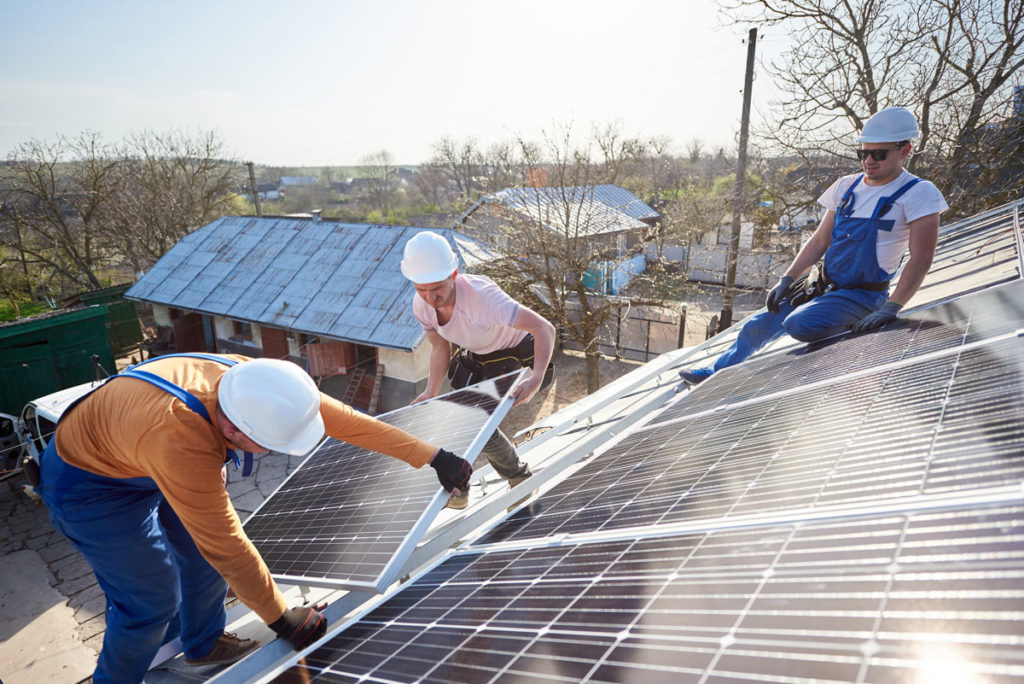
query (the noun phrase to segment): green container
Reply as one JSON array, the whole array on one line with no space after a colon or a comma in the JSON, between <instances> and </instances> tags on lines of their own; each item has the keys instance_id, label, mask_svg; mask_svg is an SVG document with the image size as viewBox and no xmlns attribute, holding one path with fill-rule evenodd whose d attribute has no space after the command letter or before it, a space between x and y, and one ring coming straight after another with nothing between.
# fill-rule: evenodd
<instances>
[{"instance_id":1,"label":"green container","mask_svg":"<svg viewBox=\"0 0 1024 684\"><path fill-rule=\"evenodd\" d=\"M109 308L108 327L110 342L115 354L119 355L137 346L142 340L142 331L133 301L124 299L123 295L133 284L127 283L80 294L73 300L87 306L101 304Z\"/></svg>"},{"instance_id":2,"label":"green container","mask_svg":"<svg viewBox=\"0 0 1024 684\"><path fill-rule=\"evenodd\" d=\"M63 310L0 324L0 412L17 414L28 401L58 390L93 380L97 372L91 357L96 354L103 369L109 374L115 371L114 357L108 335L108 308L101 304L69 311Z\"/></svg>"}]
</instances>

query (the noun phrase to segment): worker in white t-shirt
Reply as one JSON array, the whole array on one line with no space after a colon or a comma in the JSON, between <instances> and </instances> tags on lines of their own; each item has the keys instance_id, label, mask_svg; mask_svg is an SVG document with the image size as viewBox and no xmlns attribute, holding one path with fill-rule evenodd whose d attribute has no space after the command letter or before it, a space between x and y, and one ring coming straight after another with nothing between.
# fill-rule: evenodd
<instances>
[{"instance_id":1,"label":"worker in white t-shirt","mask_svg":"<svg viewBox=\"0 0 1024 684\"><path fill-rule=\"evenodd\" d=\"M852 329L855 334L874 330L892 321L919 288L932 263L937 241L940 214L949 207L935 185L906 171L902 165L911 153L911 139L919 136L916 117L905 108L894 107L877 112L866 123L858 139L862 145L856 150L863 172L841 177L818 200L827 211L819 226L767 298L766 309L745 320L735 341L711 366L680 370L680 376L690 385L698 384L723 368L742 362L782 331L802 342L817 342ZM891 295L888 287L907 251L910 256ZM814 277L797 280L823 257L823 266Z\"/></svg>"},{"instance_id":2,"label":"worker in white t-shirt","mask_svg":"<svg viewBox=\"0 0 1024 684\"><path fill-rule=\"evenodd\" d=\"M524 367L531 367L534 371L512 391L516 406L526 402L551 381L555 330L551 324L533 311L512 298L486 276L457 273L457 257L446 239L437 233L423 230L406 243L401 268L403 275L414 283L413 312L423 327L431 346L427 387L412 403L430 399L438 394L446 374L455 390ZM532 475L529 466L519 458L510 439L498 428L482 450L497 473L513 487ZM461 494L452 494L447 505L452 508L464 508L469 504L467 487ZM460 349L453 355L452 345Z\"/></svg>"}]
</instances>

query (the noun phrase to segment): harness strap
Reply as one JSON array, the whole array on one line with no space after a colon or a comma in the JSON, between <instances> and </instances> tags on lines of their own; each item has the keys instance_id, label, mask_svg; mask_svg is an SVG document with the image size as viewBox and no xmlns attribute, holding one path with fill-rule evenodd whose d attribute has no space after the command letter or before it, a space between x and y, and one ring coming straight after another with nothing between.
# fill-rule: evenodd
<instances>
[{"instance_id":1,"label":"harness strap","mask_svg":"<svg viewBox=\"0 0 1024 684\"><path fill-rule=\"evenodd\" d=\"M852 215L854 200L853 190L862 179L864 174L861 174L851 185L844 194L840 202L837 212L840 216L844 216L848 217Z\"/></svg>"},{"instance_id":2,"label":"harness strap","mask_svg":"<svg viewBox=\"0 0 1024 684\"><path fill-rule=\"evenodd\" d=\"M902 186L891 196L880 198L873 213L872 218L880 218L886 214L892 207L897 199L898 199L920 181L920 178L915 178Z\"/></svg>"},{"instance_id":3,"label":"harness strap","mask_svg":"<svg viewBox=\"0 0 1024 684\"><path fill-rule=\"evenodd\" d=\"M107 382L118 377L129 377L147 382L165 391L184 403L194 412L200 415L209 423L215 426L206 408L199 399L185 389L162 377L150 372L137 368L148 363L170 357L188 357L217 362L230 367L235 366L239 361L214 355L198 353L181 353L166 355L148 360L127 368L120 373L108 378ZM236 470L242 466L242 477L250 476L254 465L252 452L244 451L244 465L233 450L228 449L226 455L234 463Z\"/></svg>"}]
</instances>

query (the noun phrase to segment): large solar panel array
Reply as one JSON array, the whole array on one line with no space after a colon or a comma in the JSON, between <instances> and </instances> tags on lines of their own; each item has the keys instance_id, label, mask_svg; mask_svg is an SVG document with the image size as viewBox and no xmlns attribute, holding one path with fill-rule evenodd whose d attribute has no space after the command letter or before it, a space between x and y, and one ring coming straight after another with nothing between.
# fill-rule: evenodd
<instances>
[{"instance_id":1,"label":"large solar panel array","mask_svg":"<svg viewBox=\"0 0 1024 684\"><path fill-rule=\"evenodd\" d=\"M446 499L432 468L413 469L404 462L332 438L307 458L243 525L246 531L277 580L310 585L381 589L389 583ZM502 401L518 377L519 372L379 416L382 420L431 443L472 459L511 404Z\"/></svg>"},{"instance_id":2,"label":"large solar panel array","mask_svg":"<svg viewBox=\"0 0 1024 684\"><path fill-rule=\"evenodd\" d=\"M751 359L747 362L724 370L715 377L716 382L701 384L666 412L667 418L736 402L769 393L776 393L847 375L854 372L955 348L963 344L1005 335L1024 327L1024 281L1018 280L909 314L884 330L864 335L848 335L837 342L795 346L787 350Z\"/></svg>"},{"instance_id":3,"label":"large solar panel array","mask_svg":"<svg viewBox=\"0 0 1024 684\"><path fill-rule=\"evenodd\" d=\"M576 466L568 476L407 585L323 645L260 680L284 682L635 682L639 683L810 682L1024 682L1024 288L1014 281L924 310L878 333L841 339L815 348L781 349L719 374ZM979 276L973 264L957 276L964 283L1005 281L1006 259ZM993 240L974 230L954 235L962 245L1006 240L1000 223Z\"/></svg>"}]
</instances>

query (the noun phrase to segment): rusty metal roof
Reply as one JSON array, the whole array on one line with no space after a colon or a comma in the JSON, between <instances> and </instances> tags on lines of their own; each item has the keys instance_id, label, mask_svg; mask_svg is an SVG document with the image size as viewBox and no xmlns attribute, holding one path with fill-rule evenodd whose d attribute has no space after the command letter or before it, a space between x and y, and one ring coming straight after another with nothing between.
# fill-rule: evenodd
<instances>
[{"instance_id":1,"label":"rusty metal roof","mask_svg":"<svg viewBox=\"0 0 1024 684\"><path fill-rule=\"evenodd\" d=\"M405 242L424 228L342 223L295 218L267 218L226 216L196 230L177 243L126 293L125 297L202 313L374 346L402 350L413 350L423 338L423 330L412 314L411 301L415 290L398 270ZM460 268L471 267L490 257L487 249L451 229L431 228L447 238L460 258Z\"/></svg>"}]
</instances>

